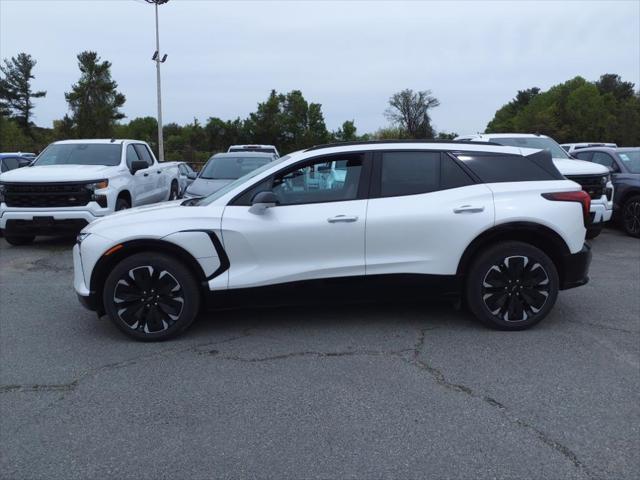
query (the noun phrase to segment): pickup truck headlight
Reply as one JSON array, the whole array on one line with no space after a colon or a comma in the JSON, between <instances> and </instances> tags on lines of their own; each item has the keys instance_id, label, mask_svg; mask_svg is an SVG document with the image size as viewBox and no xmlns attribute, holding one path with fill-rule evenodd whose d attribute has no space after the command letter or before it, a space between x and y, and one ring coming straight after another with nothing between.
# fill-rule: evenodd
<instances>
[{"instance_id":1,"label":"pickup truck headlight","mask_svg":"<svg viewBox=\"0 0 640 480\"><path fill-rule=\"evenodd\" d=\"M108 187L109 183L108 179L104 179L106 180L102 180L95 182L86 184L86 188L91 192L91 200L97 202L101 208L107 208L107 197L104 195L96 194L95 191L103 189Z\"/></svg>"},{"instance_id":2,"label":"pickup truck headlight","mask_svg":"<svg viewBox=\"0 0 640 480\"><path fill-rule=\"evenodd\" d=\"M107 188L109 184L108 178L104 180L101 180L97 182L91 183L89 183L86 185L88 189L92 191Z\"/></svg>"}]
</instances>

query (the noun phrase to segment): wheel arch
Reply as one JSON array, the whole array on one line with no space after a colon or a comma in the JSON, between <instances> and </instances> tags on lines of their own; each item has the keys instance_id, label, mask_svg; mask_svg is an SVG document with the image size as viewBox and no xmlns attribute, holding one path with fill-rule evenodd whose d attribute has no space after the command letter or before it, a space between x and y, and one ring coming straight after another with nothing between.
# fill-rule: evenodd
<instances>
[{"instance_id":1,"label":"wheel arch","mask_svg":"<svg viewBox=\"0 0 640 480\"><path fill-rule=\"evenodd\" d=\"M460 277L465 276L477 255L493 243L504 241L520 241L537 247L549 256L555 265L562 284L564 276L564 258L571 253L566 243L559 234L548 227L532 222L512 222L495 226L481 233L468 245L460 259L456 274Z\"/></svg>"},{"instance_id":2,"label":"wheel arch","mask_svg":"<svg viewBox=\"0 0 640 480\"><path fill-rule=\"evenodd\" d=\"M127 189L123 189L125 190L120 191L117 196L117 199L122 198L123 198L128 201L130 207L134 206L133 205L132 201L132 197L130 193Z\"/></svg>"},{"instance_id":3,"label":"wheel arch","mask_svg":"<svg viewBox=\"0 0 640 480\"><path fill-rule=\"evenodd\" d=\"M632 197L640 195L640 187L630 187L625 190L624 195L620 200L619 203L620 207L623 207L628 200Z\"/></svg>"},{"instance_id":4,"label":"wheel arch","mask_svg":"<svg viewBox=\"0 0 640 480\"><path fill-rule=\"evenodd\" d=\"M92 270L89 289L95 294L98 315L105 314L102 297L102 293L106 279L109 274L118 263L134 254L141 253L163 253L178 259L187 267L201 287L201 294L205 289L207 282L205 273L199 263L188 251L181 247L165 240L149 239L137 239L119 244L106 251L99 259Z\"/></svg>"}]
</instances>

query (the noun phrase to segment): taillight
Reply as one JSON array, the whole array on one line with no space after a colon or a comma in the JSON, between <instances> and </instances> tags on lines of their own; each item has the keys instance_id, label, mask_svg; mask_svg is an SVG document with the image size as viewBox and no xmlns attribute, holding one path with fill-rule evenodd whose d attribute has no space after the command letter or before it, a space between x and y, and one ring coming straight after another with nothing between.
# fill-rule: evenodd
<instances>
[{"instance_id":1,"label":"taillight","mask_svg":"<svg viewBox=\"0 0 640 480\"><path fill-rule=\"evenodd\" d=\"M565 201L581 203L583 211L584 225L588 227L590 220L590 196L585 191L582 190L578 191L563 192L543 193L542 196L548 200L557 201Z\"/></svg>"}]
</instances>

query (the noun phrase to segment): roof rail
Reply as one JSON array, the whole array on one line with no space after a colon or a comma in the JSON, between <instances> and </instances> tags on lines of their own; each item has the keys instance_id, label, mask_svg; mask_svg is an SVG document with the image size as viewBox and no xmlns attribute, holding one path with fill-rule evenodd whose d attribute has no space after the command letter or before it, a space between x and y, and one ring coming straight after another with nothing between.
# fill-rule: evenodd
<instances>
[{"instance_id":1,"label":"roof rail","mask_svg":"<svg viewBox=\"0 0 640 480\"><path fill-rule=\"evenodd\" d=\"M414 144L412 143L421 144L425 143L432 144L456 144L489 145L502 146L496 142L484 141L456 140L414 139L401 140L396 139L394 140L375 140L361 141L339 142L326 144L316 145L304 150L305 152L322 149L335 147L348 146L368 145L387 144Z\"/></svg>"}]
</instances>

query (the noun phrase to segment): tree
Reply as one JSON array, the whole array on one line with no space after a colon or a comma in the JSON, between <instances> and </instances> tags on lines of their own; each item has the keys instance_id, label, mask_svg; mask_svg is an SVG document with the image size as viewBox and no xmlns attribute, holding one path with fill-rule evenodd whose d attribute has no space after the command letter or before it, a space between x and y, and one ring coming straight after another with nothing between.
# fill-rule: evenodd
<instances>
[{"instance_id":1,"label":"tree","mask_svg":"<svg viewBox=\"0 0 640 480\"><path fill-rule=\"evenodd\" d=\"M457 133L453 132L448 132L450 133L444 132L439 132L436 138L440 140L451 140L455 139L458 135Z\"/></svg>"},{"instance_id":2,"label":"tree","mask_svg":"<svg viewBox=\"0 0 640 480\"><path fill-rule=\"evenodd\" d=\"M346 121L342 124L341 128L334 132L333 133L333 139L338 142L345 142L354 141L358 139L356 127L354 121Z\"/></svg>"},{"instance_id":3,"label":"tree","mask_svg":"<svg viewBox=\"0 0 640 480\"><path fill-rule=\"evenodd\" d=\"M603 74L595 84L601 94L605 95L610 92L617 100L623 100L634 96L634 84L631 82L623 82L620 76L616 74Z\"/></svg>"},{"instance_id":4,"label":"tree","mask_svg":"<svg viewBox=\"0 0 640 480\"><path fill-rule=\"evenodd\" d=\"M4 74L0 78L0 114L7 116L12 116L25 133L31 135L32 119L32 113L34 106L32 99L44 97L47 91L41 91L33 92L31 88L31 80L35 78L32 72L37 62L29 55L25 53L19 53L17 57L13 57L9 60L5 58L4 65L0 65L0 71Z\"/></svg>"},{"instance_id":5,"label":"tree","mask_svg":"<svg viewBox=\"0 0 640 480\"><path fill-rule=\"evenodd\" d=\"M415 92L410 89L406 89L392 95L389 101L389 108L385 111L385 115L394 125L407 132L408 137L416 139L423 138L434 138L434 131L431 125L429 110L436 107L440 104L437 98L433 97L430 90L421 91Z\"/></svg>"},{"instance_id":6,"label":"tree","mask_svg":"<svg viewBox=\"0 0 640 480\"><path fill-rule=\"evenodd\" d=\"M514 131L513 118L527 106L531 102L534 97L540 93L540 89L537 87L527 89L518 91L515 98L498 110L495 115L493 120L488 124L487 129L488 132L510 132Z\"/></svg>"},{"instance_id":7,"label":"tree","mask_svg":"<svg viewBox=\"0 0 640 480\"><path fill-rule=\"evenodd\" d=\"M78 137L83 138L110 137L114 130L115 122L125 117L119 110L125 102L125 96L117 91L117 83L112 80L110 71L111 63L107 61L101 61L97 53L92 51L84 51L78 55L78 63L81 74L79 81L72 86L71 92L65 93L65 97L68 102L75 131Z\"/></svg>"}]
</instances>

